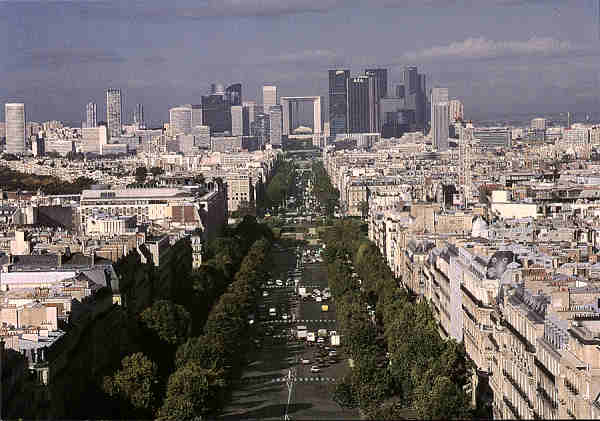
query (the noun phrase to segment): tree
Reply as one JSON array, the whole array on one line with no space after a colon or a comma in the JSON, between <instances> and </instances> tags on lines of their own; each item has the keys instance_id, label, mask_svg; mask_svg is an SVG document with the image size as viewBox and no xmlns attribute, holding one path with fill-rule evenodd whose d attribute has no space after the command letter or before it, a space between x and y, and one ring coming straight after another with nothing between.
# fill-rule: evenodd
<instances>
[{"instance_id":1,"label":"tree","mask_svg":"<svg viewBox=\"0 0 600 421\"><path fill-rule=\"evenodd\" d=\"M425 389L423 386L417 387L416 396L414 406L420 418L425 419L468 419L469 415L467 398L461 387L452 382L447 376L439 376L433 381L433 385L431 389Z\"/></svg>"},{"instance_id":2,"label":"tree","mask_svg":"<svg viewBox=\"0 0 600 421\"><path fill-rule=\"evenodd\" d=\"M226 384L221 370L203 368L199 363L192 361L175 371L169 378L165 400L163 405L159 412L158 419L162 421L173 420L191 420L212 415L223 406L225 388Z\"/></svg>"},{"instance_id":3,"label":"tree","mask_svg":"<svg viewBox=\"0 0 600 421\"><path fill-rule=\"evenodd\" d=\"M182 343L186 340L190 333L191 325L191 318L189 312L182 306L167 300L160 300L155 302L141 313L140 317L144 326L153 332L164 342L171 345L177 345Z\"/></svg>"},{"instance_id":4,"label":"tree","mask_svg":"<svg viewBox=\"0 0 600 421\"><path fill-rule=\"evenodd\" d=\"M141 166L136 168L135 173L135 178L137 183L140 184L144 183L146 179L147 175L147 171L146 167Z\"/></svg>"},{"instance_id":5,"label":"tree","mask_svg":"<svg viewBox=\"0 0 600 421\"><path fill-rule=\"evenodd\" d=\"M221 367L225 365L225 358L226 350L224 341L222 336L217 335L205 335L189 339L178 347L176 354L176 359L175 364L178 369L193 361L197 362L202 368L208 369Z\"/></svg>"},{"instance_id":6,"label":"tree","mask_svg":"<svg viewBox=\"0 0 600 421\"><path fill-rule=\"evenodd\" d=\"M111 396L117 396L129 403L135 408L142 411L148 415L153 415L155 410L155 404L159 395L157 388L158 381L157 374L158 370L157 365L148 358L142 353L137 353L124 357L121 364L122 368L116 372L113 376L105 377L103 383L103 390Z\"/></svg>"},{"instance_id":7,"label":"tree","mask_svg":"<svg viewBox=\"0 0 600 421\"><path fill-rule=\"evenodd\" d=\"M357 408L358 404L352 382L348 377L344 377L336 386L333 394L332 399L334 401L342 408L352 409Z\"/></svg>"}]
</instances>

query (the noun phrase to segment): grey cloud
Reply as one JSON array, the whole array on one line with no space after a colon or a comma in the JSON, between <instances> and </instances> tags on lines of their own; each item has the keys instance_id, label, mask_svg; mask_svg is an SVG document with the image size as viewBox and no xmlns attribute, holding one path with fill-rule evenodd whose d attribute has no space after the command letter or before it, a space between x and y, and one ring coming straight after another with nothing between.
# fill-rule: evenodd
<instances>
[{"instance_id":1,"label":"grey cloud","mask_svg":"<svg viewBox=\"0 0 600 421\"><path fill-rule=\"evenodd\" d=\"M126 61L124 58L113 52L107 50L80 48L51 48L49 49L34 49L24 52L18 57L15 67L21 68L34 67L38 67L54 69L72 65L104 63L121 63Z\"/></svg>"},{"instance_id":2,"label":"grey cloud","mask_svg":"<svg viewBox=\"0 0 600 421\"><path fill-rule=\"evenodd\" d=\"M337 60L342 57L340 53L335 51L324 49L310 49L301 51L281 54L281 55L267 57L261 62L266 63L292 64L307 63L312 63L329 64L329 62Z\"/></svg>"},{"instance_id":3,"label":"grey cloud","mask_svg":"<svg viewBox=\"0 0 600 421\"><path fill-rule=\"evenodd\" d=\"M165 63L168 61L165 57L159 56L149 56L143 58L143 62L146 64L151 65L156 65Z\"/></svg>"},{"instance_id":4,"label":"grey cloud","mask_svg":"<svg viewBox=\"0 0 600 421\"><path fill-rule=\"evenodd\" d=\"M130 21L142 21L156 23L163 23L181 19L194 20L215 17L276 17L307 13L326 13L339 8L359 4L357 0L207 0L201 1L179 0L173 0L167 3L154 0L134 0L127 2L103 1L89 1L76 4L78 14L84 19L118 19Z\"/></svg>"},{"instance_id":5,"label":"grey cloud","mask_svg":"<svg viewBox=\"0 0 600 421\"><path fill-rule=\"evenodd\" d=\"M594 55L599 54L591 46L576 45L569 42L546 37L534 37L525 41L496 41L480 37L478 38L469 38L463 41L454 42L448 45L438 46L404 54L403 59L407 61L413 61L468 60L480 60L504 58L537 56L550 57L580 55Z\"/></svg>"}]
</instances>

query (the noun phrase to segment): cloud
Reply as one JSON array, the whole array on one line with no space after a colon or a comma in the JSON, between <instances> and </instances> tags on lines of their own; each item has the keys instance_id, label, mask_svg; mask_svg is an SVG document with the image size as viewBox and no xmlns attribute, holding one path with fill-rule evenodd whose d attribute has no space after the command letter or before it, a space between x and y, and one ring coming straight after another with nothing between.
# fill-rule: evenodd
<instances>
[{"instance_id":1,"label":"cloud","mask_svg":"<svg viewBox=\"0 0 600 421\"><path fill-rule=\"evenodd\" d=\"M153 55L155 56L148 56L143 58L143 60L144 64L153 65L157 65L165 63L168 61L165 57L159 56Z\"/></svg>"},{"instance_id":2,"label":"cloud","mask_svg":"<svg viewBox=\"0 0 600 421\"><path fill-rule=\"evenodd\" d=\"M479 60L536 56L549 57L596 54L594 50L586 46L575 45L568 41L562 41L547 37L534 37L525 41L496 41L481 37L477 38L469 38L463 41L456 42L443 46L437 46L404 54L403 59L410 62L425 61L454 60Z\"/></svg>"},{"instance_id":3,"label":"cloud","mask_svg":"<svg viewBox=\"0 0 600 421\"><path fill-rule=\"evenodd\" d=\"M266 57L262 62L271 64L272 63L284 64L315 63L327 64L333 60L337 60L343 56L336 51L324 49L310 49L308 50L298 51L279 55Z\"/></svg>"},{"instance_id":4,"label":"cloud","mask_svg":"<svg viewBox=\"0 0 600 421\"><path fill-rule=\"evenodd\" d=\"M49 49L33 49L23 52L17 59L16 67L23 68L33 67L54 69L73 65L86 64L84 65L103 63L124 63L126 59L111 51L100 49L76 48L51 48Z\"/></svg>"},{"instance_id":5,"label":"cloud","mask_svg":"<svg viewBox=\"0 0 600 421\"><path fill-rule=\"evenodd\" d=\"M88 1L75 4L77 12L83 19L118 19L130 21L142 21L158 23L162 23L180 19L193 20L215 17L279 17L283 16L310 13L327 13L335 9L359 4L357 0L206 0L202 1L182 0L172 0L168 2L153 0L133 0L126 2L119 2L112 0L102 0L98 1Z\"/></svg>"}]
</instances>

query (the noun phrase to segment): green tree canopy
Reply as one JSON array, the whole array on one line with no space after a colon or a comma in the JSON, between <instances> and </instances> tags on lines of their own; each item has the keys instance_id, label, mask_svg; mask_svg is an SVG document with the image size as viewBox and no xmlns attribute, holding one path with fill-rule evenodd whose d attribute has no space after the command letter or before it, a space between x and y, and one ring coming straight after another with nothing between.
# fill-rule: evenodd
<instances>
[{"instance_id":1,"label":"green tree canopy","mask_svg":"<svg viewBox=\"0 0 600 421\"><path fill-rule=\"evenodd\" d=\"M169 378L165 400L157 418L162 421L171 420L191 420L213 415L223 404L225 387L226 383L222 371L214 369L205 369L197 362L191 361L173 373Z\"/></svg>"},{"instance_id":2,"label":"green tree canopy","mask_svg":"<svg viewBox=\"0 0 600 421\"><path fill-rule=\"evenodd\" d=\"M191 361L195 361L203 368L209 369L223 366L226 364L225 357L226 350L224 341L222 336L216 335L203 335L199 337L190 338L177 349L175 363L177 368L181 368Z\"/></svg>"},{"instance_id":3,"label":"green tree canopy","mask_svg":"<svg viewBox=\"0 0 600 421\"><path fill-rule=\"evenodd\" d=\"M135 408L149 415L153 414L159 393L157 389L158 380L157 376L158 366L142 353L136 353L129 356L124 357L122 361L122 368L113 375L105 377L103 383L103 390L111 396L117 396L128 402Z\"/></svg>"},{"instance_id":4,"label":"green tree canopy","mask_svg":"<svg viewBox=\"0 0 600 421\"><path fill-rule=\"evenodd\" d=\"M158 300L142 312L140 316L142 322L144 326L153 332L164 342L171 345L177 345L182 343L186 340L190 333L191 325L190 313L182 306L167 300Z\"/></svg>"}]
</instances>

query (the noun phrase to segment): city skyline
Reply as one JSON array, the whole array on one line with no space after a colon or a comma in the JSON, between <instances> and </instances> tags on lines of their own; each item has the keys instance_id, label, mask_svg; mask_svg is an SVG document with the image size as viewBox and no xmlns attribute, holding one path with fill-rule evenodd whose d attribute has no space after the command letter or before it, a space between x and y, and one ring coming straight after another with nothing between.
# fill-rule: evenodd
<instances>
[{"instance_id":1,"label":"city skyline","mask_svg":"<svg viewBox=\"0 0 600 421\"><path fill-rule=\"evenodd\" d=\"M435 2L375 0L367 5L354 1L257 1L235 2L227 0L220 2L211 1L199 6L187 1L175 1L177 6L166 10L158 1L123 4L111 1L74 3L4 2L0 5L2 23L15 41L4 46L2 51L7 60L1 68L0 96L3 102L25 102L32 120L83 121L82 110L90 98L99 104L98 115L105 116L102 92L111 85L123 91L123 110L131 110L138 103L144 103L146 119L151 124L168 120L168 108L187 103L197 103L211 81L238 80L244 85L246 99L258 101L261 87L267 80L277 86L282 96L327 96L327 68L389 68L390 86L403 80L401 70L404 65L416 65L427 77L428 86L447 86L463 101L468 117L481 118L508 110L519 114L537 107L540 113L561 111L590 112L598 109L598 61L597 2L576 0L579 7L564 8L563 2L526 0L457 0L447 7ZM181 33L195 33L194 39L203 39L205 33L220 34L214 43L206 41L195 47L179 41ZM391 33L398 42L394 52L377 46ZM336 18L336 32L323 29L322 23ZM153 31L138 31L141 25L148 25ZM353 30L359 16L361 31ZM208 52L190 54L200 49Z\"/></svg>"}]
</instances>

